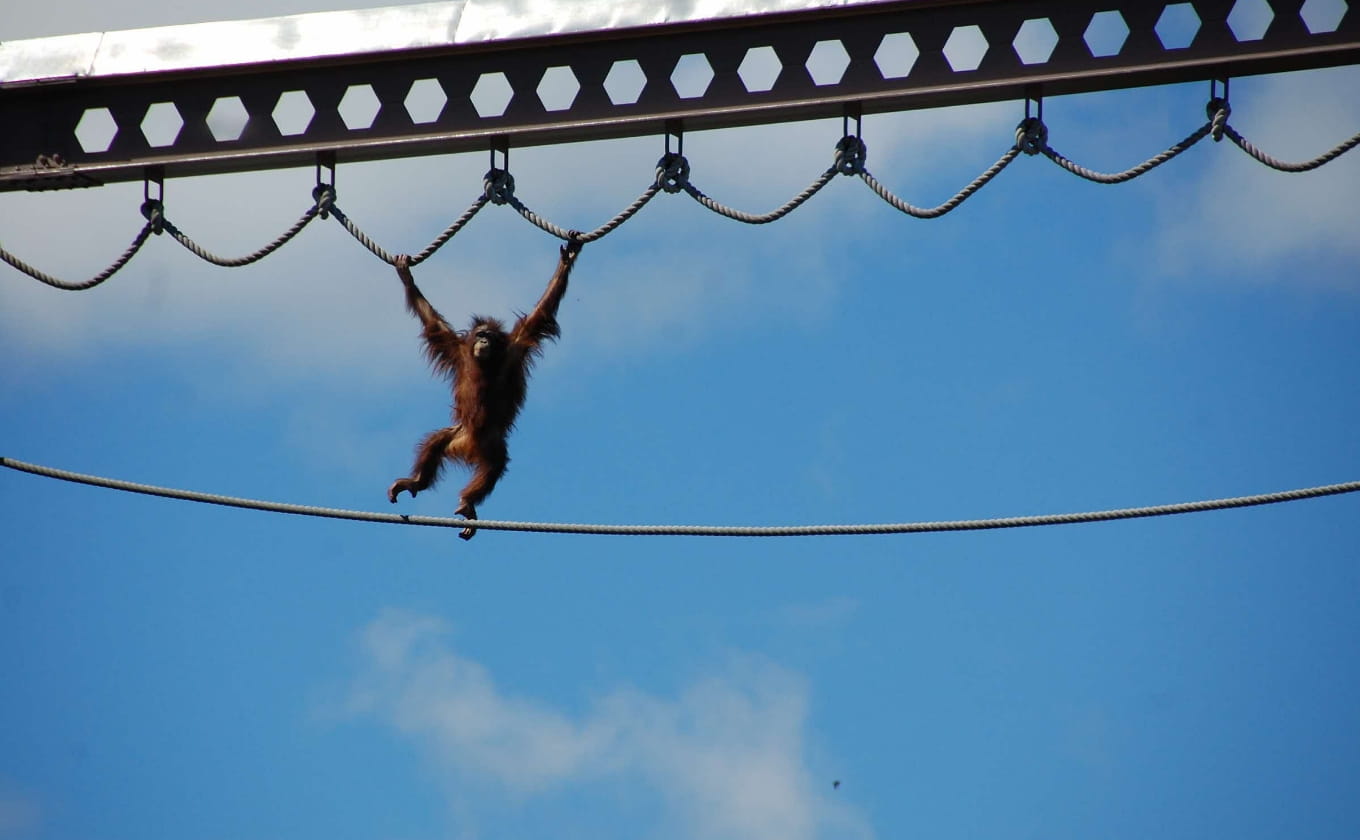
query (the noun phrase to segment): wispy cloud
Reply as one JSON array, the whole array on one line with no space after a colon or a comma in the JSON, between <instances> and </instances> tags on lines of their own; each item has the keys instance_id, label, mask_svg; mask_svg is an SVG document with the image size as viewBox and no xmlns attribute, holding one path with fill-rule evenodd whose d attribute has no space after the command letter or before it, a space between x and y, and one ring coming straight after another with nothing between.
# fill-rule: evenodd
<instances>
[{"instance_id":1,"label":"wispy cloud","mask_svg":"<svg viewBox=\"0 0 1360 840\"><path fill-rule=\"evenodd\" d=\"M457 787L490 787L523 802L539 794L585 791L591 786L642 782L666 807L653 833L722 840L803 840L830 835L867 838L871 835L861 815L826 795L812 777L803 757L809 689L799 677L768 663L745 660L690 685L676 698L663 698L622 686L602 695L584 713L570 714L545 700L511 694L499 687L489 667L456 653L448 644L448 628L437 618L389 610L362 630L363 669L346 704L353 714L374 718L427 747L438 765L453 776ZM452 796L456 807L470 807L463 798ZM481 798L477 807L494 807Z\"/></svg>"}]
</instances>

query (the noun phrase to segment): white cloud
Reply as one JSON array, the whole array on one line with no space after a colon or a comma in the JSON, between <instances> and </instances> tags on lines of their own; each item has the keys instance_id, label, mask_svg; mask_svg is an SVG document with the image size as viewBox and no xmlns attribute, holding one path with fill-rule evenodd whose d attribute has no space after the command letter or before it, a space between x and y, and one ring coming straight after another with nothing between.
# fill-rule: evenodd
<instances>
[{"instance_id":1,"label":"white cloud","mask_svg":"<svg viewBox=\"0 0 1360 840\"><path fill-rule=\"evenodd\" d=\"M1356 236L1356 219L1360 212L1360 151L1354 150L1308 174L1288 174L1269 171L1224 140L1201 158L1202 168L1192 192L1184 188L1165 198L1162 214L1163 228L1156 246L1164 267L1173 274L1252 275L1270 274L1288 283L1307 282L1311 273L1308 267L1334 261L1351 265L1360 254L1360 236ZM1360 87L1360 68L1351 67L1234 81L1232 125L1259 149L1288 162L1312 159L1360 130L1360 102L1354 95ZM1351 271L1347 279L1353 289L1360 284L1360 272Z\"/></svg>"},{"instance_id":2,"label":"white cloud","mask_svg":"<svg viewBox=\"0 0 1360 840\"><path fill-rule=\"evenodd\" d=\"M511 796L522 804L538 794L586 789L590 786L642 782L668 811L655 828L659 832L715 840L801 840L826 836L869 837L863 818L846 805L829 798L813 780L804 759L808 690L802 679L768 663L740 661L718 675L699 680L674 699L658 697L630 688L618 688L598 698L587 711L574 715L554 707L549 701L514 695L501 689L487 666L458 654L447 645L447 629L438 619L389 610L366 627L362 634L365 669L348 700L351 713L374 717L428 748L437 764L453 776L451 790L482 786ZM454 807L471 807L465 797L449 794Z\"/></svg>"}]
</instances>

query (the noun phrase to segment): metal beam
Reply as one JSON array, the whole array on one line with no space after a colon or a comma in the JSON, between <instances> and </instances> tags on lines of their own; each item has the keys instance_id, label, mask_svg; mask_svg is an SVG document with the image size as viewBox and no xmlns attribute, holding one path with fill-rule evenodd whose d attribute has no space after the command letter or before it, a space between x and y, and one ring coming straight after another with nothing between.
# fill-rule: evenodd
<instances>
[{"instance_id":1,"label":"metal beam","mask_svg":"<svg viewBox=\"0 0 1360 840\"><path fill-rule=\"evenodd\" d=\"M1113 89L1360 63L1360 12L1355 1L1340 5L1304 0L1198 0L1168 3L1145 0L852 0L847 4L792 11L534 34L532 29L474 40L406 38L402 47L244 63L155 67L140 72L68 75L48 80L0 77L0 190L63 188L142 179L150 172L177 176L311 165L321 156L343 162L664 133L679 126L694 130ZM458 4L426 4L432 10Z\"/></svg>"}]
</instances>

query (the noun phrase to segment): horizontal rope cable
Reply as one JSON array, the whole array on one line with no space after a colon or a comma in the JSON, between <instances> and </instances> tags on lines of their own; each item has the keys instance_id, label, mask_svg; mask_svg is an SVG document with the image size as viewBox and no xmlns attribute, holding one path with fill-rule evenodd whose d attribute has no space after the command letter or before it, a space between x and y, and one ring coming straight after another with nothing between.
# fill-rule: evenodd
<instances>
[{"instance_id":1,"label":"horizontal rope cable","mask_svg":"<svg viewBox=\"0 0 1360 840\"><path fill-rule=\"evenodd\" d=\"M381 523L490 530L570 534L645 536L793 537L800 536L865 535L984 530L1074 524L1184 514L1280 503L1360 491L1360 481L1250 496L1145 507L1074 513L971 520L849 525L771 526L641 525L614 525L474 520L358 511L263 501L154 486L72 472L0 457L0 466L40 476L104 488L189 501L281 513Z\"/></svg>"}]
</instances>

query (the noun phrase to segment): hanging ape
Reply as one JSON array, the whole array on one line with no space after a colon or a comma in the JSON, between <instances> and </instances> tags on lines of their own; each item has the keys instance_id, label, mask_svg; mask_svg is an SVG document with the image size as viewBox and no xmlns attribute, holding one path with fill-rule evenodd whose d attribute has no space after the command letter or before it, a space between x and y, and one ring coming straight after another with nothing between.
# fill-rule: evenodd
<instances>
[{"instance_id":1,"label":"hanging ape","mask_svg":"<svg viewBox=\"0 0 1360 840\"><path fill-rule=\"evenodd\" d=\"M389 500L395 503L400 492L407 491L413 496L437 482L444 460L466 463L474 471L471 479L461 492L457 514L476 520L476 508L493 490L509 461L506 440L525 399L528 373L545 340L560 336L556 313L567 288L568 276L583 243L574 235L561 247L559 264L541 298L531 312L518 318L508 334L497 319L475 315L467 332L456 332L426 299L415 284L407 255L397 257L396 270L405 287L407 308L421 321L426 353L434 369L452 379L452 426L431 432L419 445L410 477L395 479L388 491ZM459 535L470 540L476 529L467 527Z\"/></svg>"}]
</instances>

